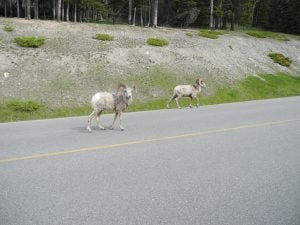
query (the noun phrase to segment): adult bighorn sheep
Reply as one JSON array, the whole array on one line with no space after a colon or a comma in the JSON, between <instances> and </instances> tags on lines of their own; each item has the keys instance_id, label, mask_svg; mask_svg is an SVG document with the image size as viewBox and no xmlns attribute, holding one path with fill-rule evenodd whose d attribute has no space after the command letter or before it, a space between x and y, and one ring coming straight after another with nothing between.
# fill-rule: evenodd
<instances>
[{"instance_id":1,"label":"adult bighorn sheep","mask_svg":"<svg viewBox=\"0 0 300 225\"><path fill-rule=\"evenodd\" d=\"M197 79L195 84L191 85L179 85L174 88L173 96L171 98L167 104L167 108L169 108L169 103L173 100L175 99L176 103L178 108L181 108L179 104L178 100L183 97L190 97L191 101L190 103L190 107L194 107L192 105L192 101L195 97L197 101L197 108L199 105L199 100L197 96L201 90L202 86L204 89L206 86L206 85L203 80Z\"/></svg>"},{"instance_id":2,"label":"adult bighorn sheep","mask_svg":"<svg viewBox=\"0 0 300 225\"><path fill-rule=\"evenodd\" d=\"M91 121L96 115L97 123L100 129L104 130L105 128L101 125L100 121L100 117L101 113L105 110L111 110L115 111L115 114L114 119L110 127L108 128L112 129L117 117L119 117L119 126L121 130L124 130L124 127L122 125L122 112L128 108L132 101L132 92L137 90L136 89L135 87L131 88L126 85L122 84L119 84L117 92L113 93L107 92L99 92L94 95L91 100L91 105L93 109L93 112L89 115L87 125L87 130L92 133L91 125Z\"/></svg>"}]
</instances>

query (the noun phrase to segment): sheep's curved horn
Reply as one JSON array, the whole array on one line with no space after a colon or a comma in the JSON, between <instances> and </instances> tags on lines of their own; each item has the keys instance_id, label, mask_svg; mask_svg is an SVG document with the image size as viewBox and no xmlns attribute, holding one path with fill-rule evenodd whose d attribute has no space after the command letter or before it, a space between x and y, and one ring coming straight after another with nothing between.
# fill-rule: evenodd
<instances>
[{"instance_id":1,"label":"sheep's curved horn","mask_svg":"<svg viewBox=\"0 0 300 225\"><path fill-rule=\"evenodd\" d=\"M118 89L123 88L127 88L127 86L125 84L121 83L118 85Z\"/></svg>"}]
</instances>

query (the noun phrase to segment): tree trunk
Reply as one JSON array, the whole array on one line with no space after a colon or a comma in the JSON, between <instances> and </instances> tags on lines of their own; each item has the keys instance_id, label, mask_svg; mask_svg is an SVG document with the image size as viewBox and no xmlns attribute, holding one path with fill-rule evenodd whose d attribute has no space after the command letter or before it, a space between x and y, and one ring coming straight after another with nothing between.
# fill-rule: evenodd
<instances>
[{"instance_id":1,"label":"tree trunk","mask_svg":"<svg viewBox=\"0 0 300 225\"><path fill-rule=\"evenodd\" d=\"M131 25L132 19L132 0L129 0L129 4L128 15L128 24Z\"/></svg>"},{"instance_id":2,"label":"tree trunk","mask_svg":"<svg viewBox=\"0 0 300 225\"><path fill-rule=\"evenodd\" d=\"M74 13L74 22L77 22L77 0L75 0Z\"/></svg>"},{"instance_id":3,"label":"tree trunk","mask_svg":"<svg viewBox=\"0 0 300 225\"><path fill-rule=\"evenodd\" d=\"M60 21L61 21L61 1L63 0L58 0L57 3L57 20Z\"/></svg>"},{"instance_id":4,"label":"tree trunk","mask_svg":"<svg viewBox=\"0 0 300 225\"><path fill-rule=\"evenodd\" d=\"M143 25L143 8L141 5L140 12L140 21L142 27Z\"/></svg>"},{"instance_id":5,"label":"tree trunk","mask_svg":"<svg viewBox=\"0 0 300 225\"><path fill-rule=\"evenodd\" d=\"M66 15L66 21L69 21L69 1L67 2Z\"/></svg>"},{"instance_id":6,"label":"tree trunk","mask_svg":"<svg viewBox=\"0 0 300 225\"><path fill-rule=\"evenodd\" d=\"M255 25L254 24L254 15L256 4L260 1L258 0L254 0L254 1L251 14L251 26Z\"/></svg>"},{"instance_id":7,"label":"tree trunk","mask_svg":"<svg viewBox=\"0 0 300 225\"><path fill-rule=\"evenodd\" d=\"M62 21L66 20L65 19L65 13L64 0L62 0L62 5L61 9L62 13Z\"/></svg>"},{"instance_id":8,"label":"tree trunk","mask_svg":"<svg viewBox=\"0 0 300 225\"><path fill-rule=\"evenodd\" d=\"M35 0L35 9L34 7L35 10L34 15L35 17L33 18L38 19L39 17L39 12L38 8L39 10L38 5L38 0Z\"/></svg>"},{"instance_id":9,"label":"tree trunk","mask_svg":"<svg viewBox=\"0 0 300 225\"><path fill-rule=\"evenodd\" d=\"M230 30L233 31L234 29L234 15L232 15L230 22L231 23Z\"/></svg>"},{"instance_id":10,"label":"tree trunk","mask_svg":"<svg viewBox=\"0 0 300 225\"><path fill-rule=\"evenodd\" d=\"M7 17L7 13L6 0L4 3L4 16Z\"/></svg>"},{"instance_id":11,"label":"tree trunk","mask_svg":"<svg viewBox=\"0 0 300 225\"><path fill-rule=\"evenodd\" d=\"M148 18L148 22L147 27L151 26L150 25L151 17L151 0L149 0L149 7L148 11L149 15Z\"/></svg>"},{"instance_id":12,"label":"tree trunk","mask_svg":"<svg viewBox=\"0 0 300 225\"><path fill-rule=\"evenodd\" d=\"M136 12L136 8L135 6L134 11L133 20L132 25L135 26Z\"/></svg>"},{"instance_id":13,"label":"tree trunk","mask_svg":"<svg viewBox=\"0 0 300 225\"><path fill-rule=\"evenodd\" d=\"M214 5L213 4L213 0L211 0L210 5L210 29L212 32L213 28L213 9Z\"/></svg>"},{"instance_id":14,"label":"tree trunk","mask_svg":"<svg viewBox=\"0 0 300 225\"><path fill-rule=\"evenodd\" d=\"M19 19L20 15L20 9L19 0L17 0L17 16Z\"/></svg>"},{"instance_id":15,"label":"tree trunk","mask_svg":"<svg viewBox=\"0 0 300 225\"><path fill-rule=\"evenodd\" d=\"M53 11L53 20L55 20L56 16L56 0L53 0L53 6L52 4L53 9L52 7Z\"/></svg>"},{"instance_id":16,"label":"tree trunk","mask_svg":"<svg viewBox=\"0 0 300 225\"><path fill-rule=\"evenodd\" d=\"M153 27L157 27L158 12L158 0L154 0L154 4L153 15Z\"/></svg>"},{"instance_id":17,"label":"tree trunk","mask_svg":"<svg viewBox=\"0 0 300 225\"><path fill-rule=\"evenodd\" d=\"M10 0L10 17L13 17L12 6L12 0Z\"/></svg>"},{"instance_id":18,"label":"tree trunk","mask_svg":"<svg viewBox=\"0 0 300 225\"><path fill-rule=\"evenodd\" d=\"M27 14L26 18L29 19L31 19L31 0L27 0L27 7L26 5L27 10Z\"/></svg>"}]
</instances>

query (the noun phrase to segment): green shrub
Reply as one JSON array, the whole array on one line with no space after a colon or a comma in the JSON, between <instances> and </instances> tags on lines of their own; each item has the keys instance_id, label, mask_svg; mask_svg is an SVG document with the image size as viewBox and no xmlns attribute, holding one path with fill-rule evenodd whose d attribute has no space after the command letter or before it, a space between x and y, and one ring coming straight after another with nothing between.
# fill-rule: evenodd
<instances>
[{"instance_id":1,"label":"green shrub","mask_svg":"<svg viewBox=\"0 0 300 225\"><path fill-rule=\"evenodd\" d=\"M193 34L190 32L186 33L186 36L193 37Z\"/></svg>"},{"instance_id":2,"label":"green shrub","mask_svg":"<svg viewBox=\"0 0 300 225\"><path fill-rule=\"evenodd\" d=\"M259 38L270 38L281 41L289 41L289 40L286 36L285 34L273 32L265 31L249 31L245 33L247 34L254 37Z\"/></svg>"},{"instance_id":3,"label":"green shrub","mask_svg":"<svg viewBox=\"0 0 300 225\"><path fill-rule=\"evenodd\" d=\"M258 31L250 31L245 33L247 34L254 37L259 38L267 38L268 37L264 32Z\"/></svg>"},{"instance_id":4,"label":"green shrub","mask_svg":"<svg viewBox=\"0 0 300 225\"><path fill-rule=\"evenodd\" d=\"M42 45L44 44L45 40L45 38L41 37L27 36L23 36L25 37L19 37L15 38L15 41L19 46L26 47L38 48Z\"/></svg>"},{"instance_id":5,"label":"green shrub","mask_svg":"<svg viewBox=\"0 0 300 225\"><path fill-rule=\"evenodd\" d=\"M166 39L152 38L148 38L147 41L148 44L154 46L164 46L169 44L169 43Z\"/></svg>"},{"instance_id":6,"label":"green shrub","mask_svg":"<svg viewBox=\"0 0 300 225\"><path fill-rule=\"evenodd\" d=\"M3 30L7 32L11 32L15 29L13 27L9 25L5 25L3 29Z\"/></svg>"},{"instance_id":7,"label":"green shrub","mask_svg":"<svg viewBox=\"0 0 300 225\"><path fill-rule=\"evenodd\" d=\"M30 100L29 101L15 100L11 100L6 102L6 106L11 109L15 111L24 112L33 112L39 110L42 106L41 104Z\"/></svg>"},{"instance_id":8,"label":"green shrub","mask_svg":"<svg viewBox=\"0 0 300 225\"><path fill-rule=\"evenodd\" d=\"M284 56L283 54L279 53L269 53L268 55L274 62L279 64L283 66L289 67L292 62L289 58Z\"/></svg>"},{"instance_id":9,"label":"green shrub","mask_svg":"<svg viewBox=\"0 0 300 225\"><path fill-rule=\"evenodd\" d=\"M217 39L219 35L223 35L226 33L222 31L214 31L204 30L200 30L198 33L199 36L207 38L216 39Z\"/></svg>"},{"instance_id":10,"label":"green shrub","mask_svg":"<svg viewBox=\"0 0 300 225\"><path fill-rule=\"evenodd\" d=\"M113 40L113 36L112 36L108 34L97 34L96 37L96 39L103 41L112 41Z\"/></svg>"}]
</instances>

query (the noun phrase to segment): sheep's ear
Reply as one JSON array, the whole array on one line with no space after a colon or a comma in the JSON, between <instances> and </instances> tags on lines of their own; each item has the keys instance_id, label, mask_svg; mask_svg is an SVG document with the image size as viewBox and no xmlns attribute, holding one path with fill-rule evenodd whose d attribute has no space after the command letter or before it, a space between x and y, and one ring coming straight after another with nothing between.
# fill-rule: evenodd
<instances>
[{"instance_id":1,"label":"sheep's ear","mask_svg":"<svg viewBox=\"0 0 300 225\"><path fill-rule=\"evenodd\" d=\"M136 86L133 86L132 90L133 88L133 91L137 92L137 90Z\"/></svg>"},{"instance_id":2,"label":"sheep's ear","mask_svg":"<svg viewBox=\"0 0 300 225\"><path fill-rule=\"evenodd\" d=\"M200 84L200 79L197 79L196 82L196 84Z\"/></svg>"}]
</instances>

